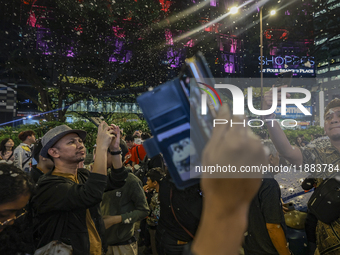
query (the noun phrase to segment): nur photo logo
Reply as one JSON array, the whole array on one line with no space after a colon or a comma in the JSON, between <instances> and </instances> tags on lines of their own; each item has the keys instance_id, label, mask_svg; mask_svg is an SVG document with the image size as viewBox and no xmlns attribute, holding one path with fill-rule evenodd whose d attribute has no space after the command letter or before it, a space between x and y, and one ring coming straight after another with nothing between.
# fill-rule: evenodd
<instances>
[{"instance_id":1,"label":"nur photo logo","mask_svg":"<svg viewBox=\"0 0 340 255\"><path fill-rule=\"evenodd\" d=\"M245 115L245 101L247 101L247 106L249 110L253 115L264 116L269 116L277 111L280 101L281 109L281 115L285 116L287 113L287 105L292 105L305 116L311 116L311 113L303 104L307 103L311 98L311 92L305 88L289 87L281 87L281 93L278 92L278 88L274 87L270 90L272 94L272 106L268 109L255 109L253 102L253 87L247 87L247 100L245 100L245 96L242 90L238 86L230 84L215 84L214 87L198 81L197 83L206 87L207 88L198 88L203 91L201 95L201 115L207 115L207 95L209 95L216 107L218 103L215 99L216 96L221 106L223 102L215 89L221 90L227 89L230 93L232 97L233 115ZM264 125L264 121L259 118L259 119L248 120L248 126L253 127L261 127ZM213 127L218 124L225 124L229 123L233 126L232 120L220 119L213 119ZM286 96L292 93L298 93L303 95L305 97L299 98L290 98ZM297 125L297 121L293 119L295 125L285 126L284 122L288 120L283 120L281 124L286 127L293 127ZM262 123L256 126L251 123L257 122L255 121ZM272 125L275 119L265 119L266 122L272 120ZM246 125L246 119L242 122L236 124L242 124ZM280 94L280 100L279 99Z\"/></svg>"}]
</instances>

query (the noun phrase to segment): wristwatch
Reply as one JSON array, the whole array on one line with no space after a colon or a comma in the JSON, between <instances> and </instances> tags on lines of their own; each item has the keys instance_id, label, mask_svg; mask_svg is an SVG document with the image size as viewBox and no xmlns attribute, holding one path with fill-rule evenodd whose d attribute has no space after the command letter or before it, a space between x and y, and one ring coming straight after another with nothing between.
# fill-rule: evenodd
<instances>
[{"instance_id":1,"label":"wristwatch","mask_svg":"<svg viewBox=\"0 0 340 255\"><path fill-rule=\"evenodd\" d=\"M117 155L122 154L122 150L116 151L111 151L108 147L108 152L112 155Z\"/></svg>"}]
</instances>

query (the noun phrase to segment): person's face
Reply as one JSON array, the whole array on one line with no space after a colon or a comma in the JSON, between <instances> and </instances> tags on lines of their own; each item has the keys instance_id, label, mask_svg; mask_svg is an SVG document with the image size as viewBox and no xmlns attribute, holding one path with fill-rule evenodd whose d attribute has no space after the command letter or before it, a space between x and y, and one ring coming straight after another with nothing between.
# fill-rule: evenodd
<instances>
[{"instance_id":1,"label":"person's face","mask_svg":"<svg viewBox=\"0 0 340 255\"><path fill-rule=\"evenodd\" d=\"M12 148L14 145L14 143L12 139L10 139L6 142L5 147L7 147Z\"/></svg>"},{"instance_id":2,"label":"person's face","mask_svg":"<svg viewBox=\"0 0 340 255\"><path fill-rule=\"evenodd\" d=\"M24 208L27 204L29 200L30 196L31 195L21 195L20 197L15 200L11 202L5 203L0 205L0 232L1 232L8 226L13 224L16 218L17 218L24 213L23 207Z\"/></svg>"},{"instance_id":3,"label":"person's face","mask_svg":"<svg viewBox=\"0 0 340 255\"><path fill-rule=\"evenodd\" d=\"M28 137L30 142L33 143L37 142L36 141L35 135L32 135Z\"/></svg>"},{"instance_id":4,"label":"person's face","mask_svg":"<svg viewBox=\"0 0 340 255\"><path fill-rule=\"evenodd\" d=\"M340 139L340 107L334 107L336 108L332 108L326 113L325 118L324 128L325 132L329 137L331 140L335 141L339 141Z\"/></svg>"},{"instance_id":5,"label":"person's face","mask_svg":"<svg viewBox=\"0 0 340 255\"><path fill-rule=\"evenodd\" d=\"M297 139L298 144L299 143L303 142L302 141L302 140L299 136Z\"/></svg>"},{"instance_id":6,"label":"person's face","mask_svg":"<svg viewBox=\"0 0 340 255\"><path fill-rule=\"evenodd\" d=\"M73 163L78 163L85 160L86 154L86 150L83 143L82 139L75 133L71 133L66 135L62 138L55 144L53 148L50 148L48 152L50 153L52 157L57 158L58 158L63 161Z\"/></svg>"},{"instance_id":7,"label":"person's face","mask_svg":"<svg viewBox=\"0 0 340 255\"><path fill-rule=\"evenodd\" d=\"M147 179L146 183L150 189L154 189L156 187L157 183L155 180L155 182L151 182L153 181L149 178L151 177L147 177Z\"/></svg>"},{"instance_id":8,"label":"person's face","mask_svg":"<svg viewBox=\"0 0 340 255\"><path fill-rule=\"evenodd\" d=\"M127 146L130 150L133 146L134 144L134 141L126 141Z\"/></svg>"}]
</instances>

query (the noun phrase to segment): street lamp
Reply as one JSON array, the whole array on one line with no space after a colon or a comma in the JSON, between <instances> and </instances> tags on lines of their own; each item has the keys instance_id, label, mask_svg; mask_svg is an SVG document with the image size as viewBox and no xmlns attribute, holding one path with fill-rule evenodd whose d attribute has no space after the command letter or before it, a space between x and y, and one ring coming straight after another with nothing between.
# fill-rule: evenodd
<instances>
[{"instance_id":1,"label":"street lamp","mask_svg":"<svg viewBox=\"0 0 340 255\"><path fill-rule=\"evenodd\" d=\"M260 46L259 44L260 50L260 54L261 68L260 66L261 74L261 106L262 108L263 94L263 32L262 23L263 19L262 14L263 10L263 6L261 6L260 9ZM230 8L230 14L235 14L237 13L239 8L236 6ZM274 15L276 14L276 10L271 10L270 13L270 15Z\"/></svg>"},{"instance_id":2,"label":"street lamp","mask_svg":"<svg viewBox=\"0 0 340 255\"><path fill-rule=\"evenodd\" d=\"M261 64L260 68L261 86L261 102L260 107L262 107L263 97L263 27L262 23L263 19L262 15L263 7L262 5L260 8L260 60ZM275 15L276 13L276 11L275 10L271 10L270 15Z\"/></svg>"}]
</instances>

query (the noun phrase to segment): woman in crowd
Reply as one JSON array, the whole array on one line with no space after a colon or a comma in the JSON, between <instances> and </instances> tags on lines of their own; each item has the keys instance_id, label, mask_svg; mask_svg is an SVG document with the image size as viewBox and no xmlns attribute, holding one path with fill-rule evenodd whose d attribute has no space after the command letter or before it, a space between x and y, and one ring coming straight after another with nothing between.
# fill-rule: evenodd
<instances>
[{"instance_id":1,"label":"woman in crowd","mask_svg":"<svg viewBox=\"0 0 340 255\"><path fill-rule=\"evenodd\" d=\"M23 254L31 252L30 244L32 243L29 239L30 237L24 229L28 229L24 220L26 213L26 206L34 189L34 185L26 173L10 164L2 163L0 166L0 245L0 254Z\"/></svg>"},{"instance_id":2,"label":"woman in crowd","mask_svg":"<svg viewBox=\"0 0 340 255\"><path fill-rule=\"evenodd\" d=\"M304 147L305 145L302 140L302 138L298 136L299 137L297 137L295 142L296 146L300 147Z\"/></svg>"},{"instance_id":3,"label":"woman in crowd","mask_svg":"<svg viewBox=\"0 0 340 255\"><path fill-rule=\"evenodd\" d=\"M1 156L2 160L6 160L8 163L12 163L14 159L13 153L13 149L14 143L12 139L8 138L7 138L3 140L2 140L0 144L0 158Z\"/></svg>"}]
</instances>

